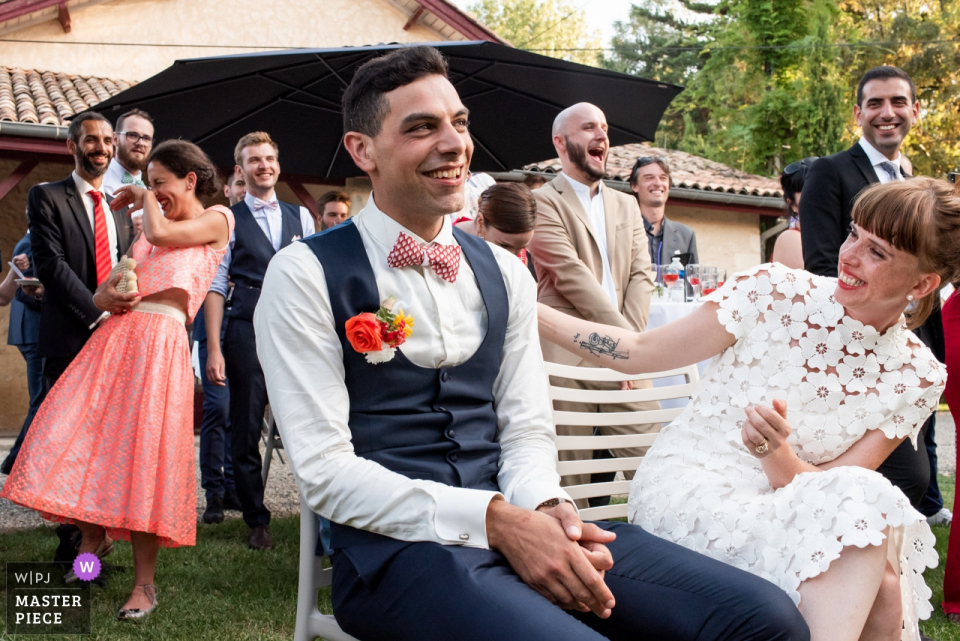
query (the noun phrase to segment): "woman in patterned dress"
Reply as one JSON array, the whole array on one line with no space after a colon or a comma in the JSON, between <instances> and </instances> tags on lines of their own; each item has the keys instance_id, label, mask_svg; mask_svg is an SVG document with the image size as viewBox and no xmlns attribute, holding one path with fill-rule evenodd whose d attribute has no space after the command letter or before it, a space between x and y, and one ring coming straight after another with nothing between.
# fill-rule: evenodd
<instances>
[{"instance_id":1,"label":"woman in patterned dress","mask_svg":"<svg viewBox=\"0 0 960 641\"><path fill-rule=\"evenodd\" d=\"M135 570L133 593L118 614L120 619L145 617L157 605L154 574L159 546L194 545L196 528L193 420L193 376L184 325L198 310L227 246L233 226L232 212L220 206L206 209L200 200L219 193L217 170L200 148L186 141L166 141L153 151L148 163L152 192L135 186L121 187L111 205L115 210L133 204L132 211L143 209L143 231L132 247L141 299L131 312L112 316L103 322L47 396L25 440L19 456L0 496L39 511L48 520L76 523L83 536L79 552L107 556L116 538L132 540ZM117 286L119 273L100 287ZM71 570L66 580L77 580Z\"/></svg>"},{"instance_id":2,"label":"woman in patterned dress","mask_svg":"<svg viewBox=\"0 0 960 641\"><path fill-rule=\"evenodd\" d=\"M924 420L935 410L945 381L945 369L906 327L917 327L930 313L941 282L955 281L960 273L960 199L949 182L922 178L872 187L854 205L852 230L839 253L839 279L821 277L772 263L736 275L692 314L667 326L640 334L578 320L539 306L541 336L574 350L571 335L596 333L618 340L628 359L579 354L625 373L655 372L680 367L714 357L685 411L664 429L643 460L630 489L629 520L651 532L771 580L792 596L806 619L814 641L890 641L919 639L918 619L930 616L929 592L921 572L937 563L933 536L922 515L912 508L902 492L873 470L908 436L915 443Z\"/></svg>"}]
</instances>

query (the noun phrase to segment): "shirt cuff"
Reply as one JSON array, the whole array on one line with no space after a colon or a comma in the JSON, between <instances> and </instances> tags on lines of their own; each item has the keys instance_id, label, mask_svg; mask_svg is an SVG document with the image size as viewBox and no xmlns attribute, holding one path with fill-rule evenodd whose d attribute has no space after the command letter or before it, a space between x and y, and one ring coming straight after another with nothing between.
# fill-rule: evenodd
<instances>
[{"instance_id":1,"label":"shirt cuff","mask_svg":"<svg viewBox=\"0 0 960 641\"><path fill-rule=\"evenodd\" d=\"M104 312L87 328L92 331L100 324L110 316L110 312Z\"/></svg>"},{"instance_id":2,"label":"shirt cuff","mask_svg":"<svg viewBox=\"0 0 960 641\"><path fill-rule=\"evenodd\" d=\"M445 545L458 545L489 549L486 528L486 518L487 508L491 500L501 495L497 492L450 487L446 487L440 493L437 500L434 522L435 532Z\"/></svg>"},{"instance_id":3,"label":"shirt cuff","mask_svg":"<svg viewBox=\"0 0 960 641\"><path fill-rule=\"evenodd\" d=\"M558 485L547 483L526 483L523 487L519 488L514 492L513 501L516 506L534 511L542 502L554 499L561 499L571 503L576 509L576 504L562 488Z\"/></svg>"}]
</instances>

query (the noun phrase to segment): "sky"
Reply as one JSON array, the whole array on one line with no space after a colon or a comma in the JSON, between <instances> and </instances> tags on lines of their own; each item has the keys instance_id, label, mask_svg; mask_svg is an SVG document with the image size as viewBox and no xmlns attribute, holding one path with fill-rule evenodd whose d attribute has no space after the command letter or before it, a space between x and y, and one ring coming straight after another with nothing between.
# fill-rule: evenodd
<instances>
[{"instance_id":1,"label":"sky","mask_svg":"<svg viewBox=\"0 0 960 641\"><path fill-rule=\"evenodd\" d=\"M614 33L613 25L616 20L627 21L632 0L575 0L576 6L583 9L592 27L600 31L602 35L604 46L607 46ZM455 4L464 9L473 4L475 0L451 0Z\"/></svg>"}]
</instances>

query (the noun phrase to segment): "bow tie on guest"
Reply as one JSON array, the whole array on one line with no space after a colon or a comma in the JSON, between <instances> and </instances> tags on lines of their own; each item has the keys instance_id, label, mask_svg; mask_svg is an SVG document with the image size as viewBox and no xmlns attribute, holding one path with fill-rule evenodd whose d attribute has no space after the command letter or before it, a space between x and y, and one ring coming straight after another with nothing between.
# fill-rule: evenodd
<instances>
[{"instance_id":1,"label":"bow tie on guest","mask_svg":"<svg viewBox=\"0 0 960 641\"><path fill-rule=\"evenodd\" d=\"M275 199L267 201L262 200L258 198L254 198L254 203L253 210L258 211L266 209L271 210L276 210L278 207L278 201Z\"/></svg>"},{"instance_id":2,"label":"bow tie on guest","mask_svg":"<svg viewBox=\"0 0 960 641\"><path fill-rule=\"evenodd\" d=\"M387 258L387 263L390 267L397 268L419 265L429 265L439 277L450 283L455 283L458 274L461 248L457 245L444 245L438 244L422 246L414 239L401 231L397 241Z\"/></svg>"},{"instance_id":3,"label":"bow tie on guest","mask_svg":"<svg viewBox=\"0 0 960 641\"><path fill-rule=\"evenodd\" d=\"M125 185L131 184L141 188L146 188L145 184L140 177L135 177L129 171L124 170L121 181Z\"/></svg>"}]
</instances>

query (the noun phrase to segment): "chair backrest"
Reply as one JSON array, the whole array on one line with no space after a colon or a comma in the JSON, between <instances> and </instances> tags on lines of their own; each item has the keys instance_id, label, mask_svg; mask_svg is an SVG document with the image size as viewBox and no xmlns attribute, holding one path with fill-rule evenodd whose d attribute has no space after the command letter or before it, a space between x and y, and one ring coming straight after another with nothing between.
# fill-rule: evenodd
<instances>
[{"instance_id":1,"label":"chair backrest","mask_svg":"<svg viewBox=\"0 0 960 641\"><path fill-rule=\"evenodd\" d=\"M625 375L606 368L578 367L545 362L548 377L597 382L613 382L664 379L682 377L681 381L661 381L661 386L644 389L624 390L589 390L556 386L551 382L549 387L551 402L563 401L598 404L656 401L690 398L694 395L699 379L699 371L696 364L674 370L638 375ZM598 413L552 410L555 425L596 427L600 426L669 423L683 411L682 407L646 411ZM659 433L598 436L558 436L556 442L558 451L632 448L652 445ZM623 458L558 461L557 470L561 476L610 472L634 472L643 457L627 457ZM564 488L573 499L580 499L629 493L630 481L607 482L569 486ZM623 503L580 510L581 519L600 520L627 516L627 505Z\"/></svg>"}]
</instances>

